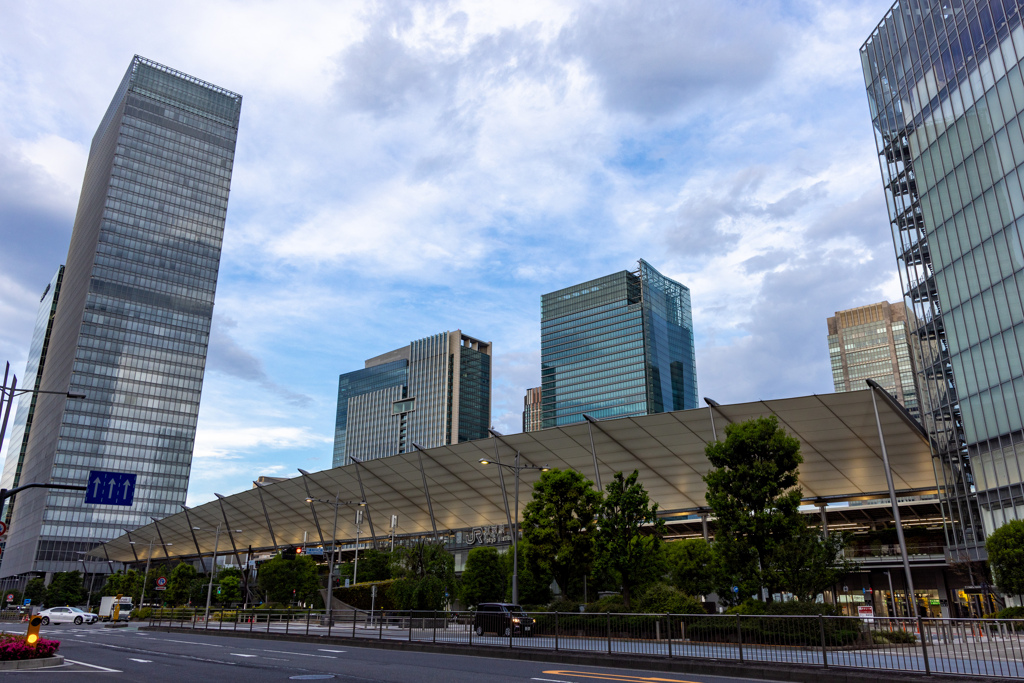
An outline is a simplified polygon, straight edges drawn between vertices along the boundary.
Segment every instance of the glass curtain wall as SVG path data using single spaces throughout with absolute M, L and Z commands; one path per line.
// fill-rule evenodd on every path
M 1019 222 L 1024 215 L 1024 200 L 1018 167 L 1024 160 L 1021 114 L 1024 110 L 1024 81 L 1020 64 L 1024 49 L 1019 2 L 906 0 L 896 4 L 860 50 L 898 263 L 906 297 L 919 322 L 910 335 L 921 351 L 925 383 L 920 398 L 924 422 L 933 436 L 951 542 L 968 557 L 974 557 L 986 531 L 1024 514 L 1022 430 L 1024 330 L 1024 263 Z

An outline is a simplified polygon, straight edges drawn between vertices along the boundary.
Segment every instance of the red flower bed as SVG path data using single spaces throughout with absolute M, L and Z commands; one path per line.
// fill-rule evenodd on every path
M 40 639 L 34 647 L 27 645 L 23 635 L 0 633 L 0 661 L 8 661 L 32 659 L 53 656 L 59 648 L 59 641 L 53 640 Z

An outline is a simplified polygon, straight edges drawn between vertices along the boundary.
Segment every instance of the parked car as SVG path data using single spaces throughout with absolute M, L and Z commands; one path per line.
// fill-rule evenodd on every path
M 86 612 L 76 607 L 71 607 L 65 606 L 47 609 L 39 612 L 39 616 L 41 616 L 43 625 L 63 623 L 73 623 L 77 625 L 85 623 L 95 623 L 98 619 L 98 615 Z
M 477 606 L 477 610 L 474 617 L 473 628 L 477 636 L 481 636 L 488 632 L 506 636 L 515 635 L 532 636 L 534 620 L 525 613 L 520 605 L 508 603 L 482 603 Z

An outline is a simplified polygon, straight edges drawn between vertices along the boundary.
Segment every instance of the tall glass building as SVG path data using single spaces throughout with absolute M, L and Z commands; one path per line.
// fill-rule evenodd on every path
M 414 443 L 427 448 L 486 437 L 490 421 L 491 391 L 491 345 L 456 331 L 437 334 L 414 341 L 410 345 L 367 360 L 364 368 L 340 375 L 336 420 L 333 467 L 350 464 L 352 457 L 362 460 L 384 457 L 409 451 Z
M 56 309 L 64 273 L 62 264 L 46 286 L 41 297 L 29 352 L 23 387 L 42 390 L 41 381 L 46 362 Z M 0 487 L 6 490 L 19 486 L 35 413 L 38 394 L 26 393 L 20 397 L 10 436 Z M 10 525 L 13 506 L 17 495 L 4 501 L 2 514 L 4 522 Z M 0 554 L 0 563 L 4 560 Z
M 41 381 L 43 389 L 86 394 L 85 400 L 40 394 L 23 464 L 21 481 L 85 484 L 90 469 L 130 472 L 139 474 L 132 507 L 84 506 L 84 493 L 35 489 L 18 495 L 0 577 L 80 569 L 79 552 L 178 510 L 186 497 L 220 258 L 241 103 L 239 95 L 140 57 L 134 57 L 93 139 Z
M 643 415 L 698 407 L 695 359 L 689 289 L 661 274 L 642 259 L 636 271 L 623 271 L 541 296 L 542 357 L 541 418 L 543 428 L 581 422 L 584 414 L 597 418 Z
M 895 4 L 860 50 L 897 259 L 906 300 L 919 322 L 911 337 L 920 350 L 925 383 L 920 397 L 924 422 L 933 435 L 949 539 L 961 558 L 981 557 L 983 536 L 1008 520 L 1024 518 L 1024 374 L 1024 253 L 1021 234 L 1024 205 L 1020 164 L 1024 163 L 1024 73 L 1024 29 L 1021 24 L 1021 2 L 1013 0 L 904 0 Z

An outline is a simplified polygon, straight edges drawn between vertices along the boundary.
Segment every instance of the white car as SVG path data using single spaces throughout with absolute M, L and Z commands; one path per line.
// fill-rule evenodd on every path
M 98 615 L 86 612 L 76 607 L 56 607 L 44 610 L 38 613 L 42 619 L 42 625 L 65 623 L 73 623 L 77 625 L 85 623 L 95 623 L 98 619 Z

